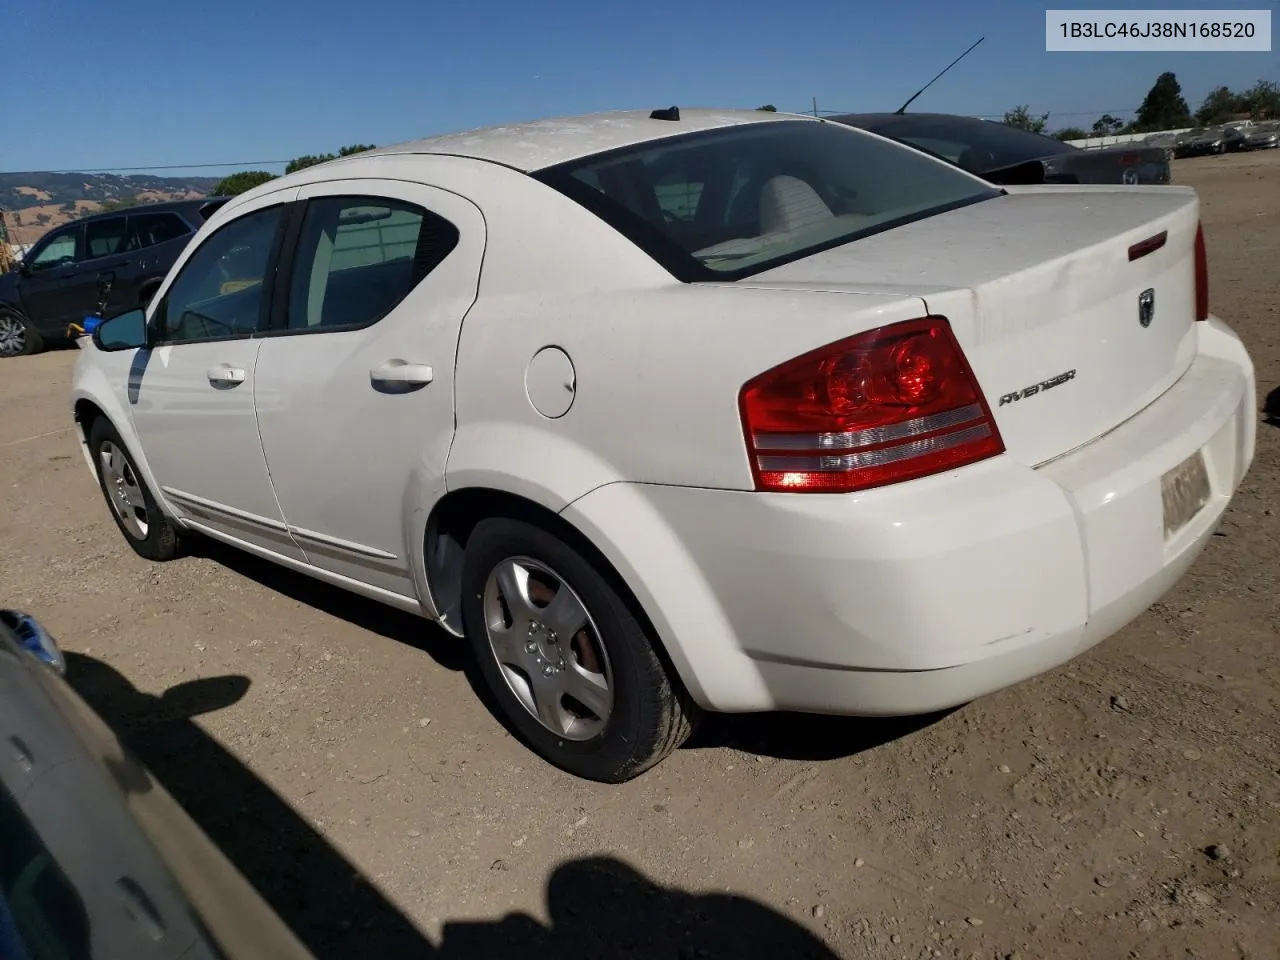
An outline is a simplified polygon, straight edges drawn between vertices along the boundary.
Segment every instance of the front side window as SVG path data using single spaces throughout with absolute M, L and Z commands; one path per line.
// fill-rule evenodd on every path
M 59 234 L 54 234 L 45 246 L 34 255 L 31 262 L 32 269 L 46 269 L 56 266 L 74 263 L 77 259 L 77 240 L 80 227 L 76 226 Z
M 258 330 L 263 313 L 266 277 L 282 216 L 282 207 L 271 207 L 244 216 L 224 226 L 195 251 L 172 284 L 156 314 L 157 340 L 163 343 L 185 342 L 248 335 Z
M 393 310 L 425 276 L 451 252 L 458 240 L 458 231 L 450 222 L 420 207 L 397 200 L 366 197 L 330 197 L 309 201 L 301 230 L 291 284 L 287 321 L 288 329 L 355 328 L 373 324 Z
M 159 213 L 136 214 L 129 217 L 129 231 L 126 249 L 131 250 L 142 249 L 183 237 L 191 233 L 191 229 L 181 217 L 174 213 Z
M 690 134 L 595 155 L 539 172 L 539 179 L 587 207 L 655 257 L 677 277 L 688 281 L 736 279 L 884 230 L 999 195 L 999 191 L 978 182 L 942 162 L 900 145 L 875 138 L 841 125 L 798 120 L 752 124 Z
M 122 251 L 124 247 L 127 221 L 125 217 L 119 217 L 87 222 L 85 226 L 86 234 L 85 241 L 87 258 L 91 259 L 108 256 Z

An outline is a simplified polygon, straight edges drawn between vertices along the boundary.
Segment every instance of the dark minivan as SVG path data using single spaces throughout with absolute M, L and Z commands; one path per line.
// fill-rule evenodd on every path
M 66 339 L 71 324 L 80 324 L 88 315 L 109 315 L 146 304 L 195 232 L 229 198 L 206 198 L 144 205 L 84 218 L 50 231 L 35 244 L 17 268 L 0 276 L 0 358 L 38 352 L 49 342 Z

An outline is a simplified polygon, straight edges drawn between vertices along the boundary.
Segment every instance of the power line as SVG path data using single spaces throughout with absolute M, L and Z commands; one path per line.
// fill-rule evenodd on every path
M 20 170 L 0 171 L 0 175 L 6 175 L 28 173 L 49 173 L 60 174 L 83 173 L 118 173 L 139 171 L 193 169 L 221 167 L 236 167 L 247 168 L 258 166 L 288 164 L 290 159 L 261 160 L 238 162 L 225 162 L 114 167 L 115 168 L 86 167 L 41 171 Z

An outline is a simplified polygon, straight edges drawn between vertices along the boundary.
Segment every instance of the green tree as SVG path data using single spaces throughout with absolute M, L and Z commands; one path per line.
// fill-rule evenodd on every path
M 1019 105 L 1005 113 L 1002 122 L 1008 126 L 1036 133 L 1043 133 L 1049 117 L 1049 113 L 1039 116 L 1035 116 L 1030 113 L 1027 105 Z
M 1196 124 L 1203 126 L 1214 126 L 1222 124 L 1232 119 L 1239 114 L 1247 111 L 1242 96 L 1221 85 L 1207 95 L 1195 115 Z
M 1263 80 L 1259 80 L 1250 88 L 1241 95 L 1242 105 L 1250 114 L 1252 119 L 1256 121 L 1280 118 L 1280 84 Z
M 275 179 L 275 175 L 264 171 L 241 171 L 224 178 L 215 185 L 212 195 L 217 196 L 233 196 L 245 192 L 271 180 Z
M 374 145 L 355 144 L 340 148 L 338 154 L 328 153 L 317 155 L 306 155 L 293 159 L 287 164 L 285 173 L 290 174 L 315 165 L 366 151 L 375 149 Z
M 1173 72 L 1163 72 L 1157 79 L 1147 94 L 1137 112 L 1137 118 L 1133 126 L 1134 132 L 1141 132 L 1183 128 L 1189 126 L 1191 122 L 1190 110 L 1182 95 L 1180 86 Z
M 1092 133 L 1096 136 L 1103 136 L 1114 135 L 1120 132 L 1125 126 L 1125 122 L 1113 116 L 1108 113 L 1103 115 L 1092 124 Z
M 767 112 L 777 112 L 776 107 L 772 104 L 766 104 L 757 108 L 757 110 Z
M 335 155 L 330 153 L 321 155 L 305 155 L 301 157 L 295 158 L 286 165 L 285 174 L 291 174 L 315 165 L 336 159 Z
M 1083 129 L 1076 127 L 1068 127 L 1059 130 L 1052 134 L 1053 137 L 1061 141 L 1066 141 L 1082 139 L 1086 139 L 1091 135 Z

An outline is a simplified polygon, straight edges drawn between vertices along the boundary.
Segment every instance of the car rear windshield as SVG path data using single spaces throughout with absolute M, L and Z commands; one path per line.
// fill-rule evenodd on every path
M 585 206 L 644 249 L 678 278 L 685 281 L 737 279 L 876 233 L 1000 195 L 1000 191 L 983 184 L 939 160 L 838 124 L 796 120 L 743 125 L 684 135 L 596 155 L 541 171 L 537 178 Z

